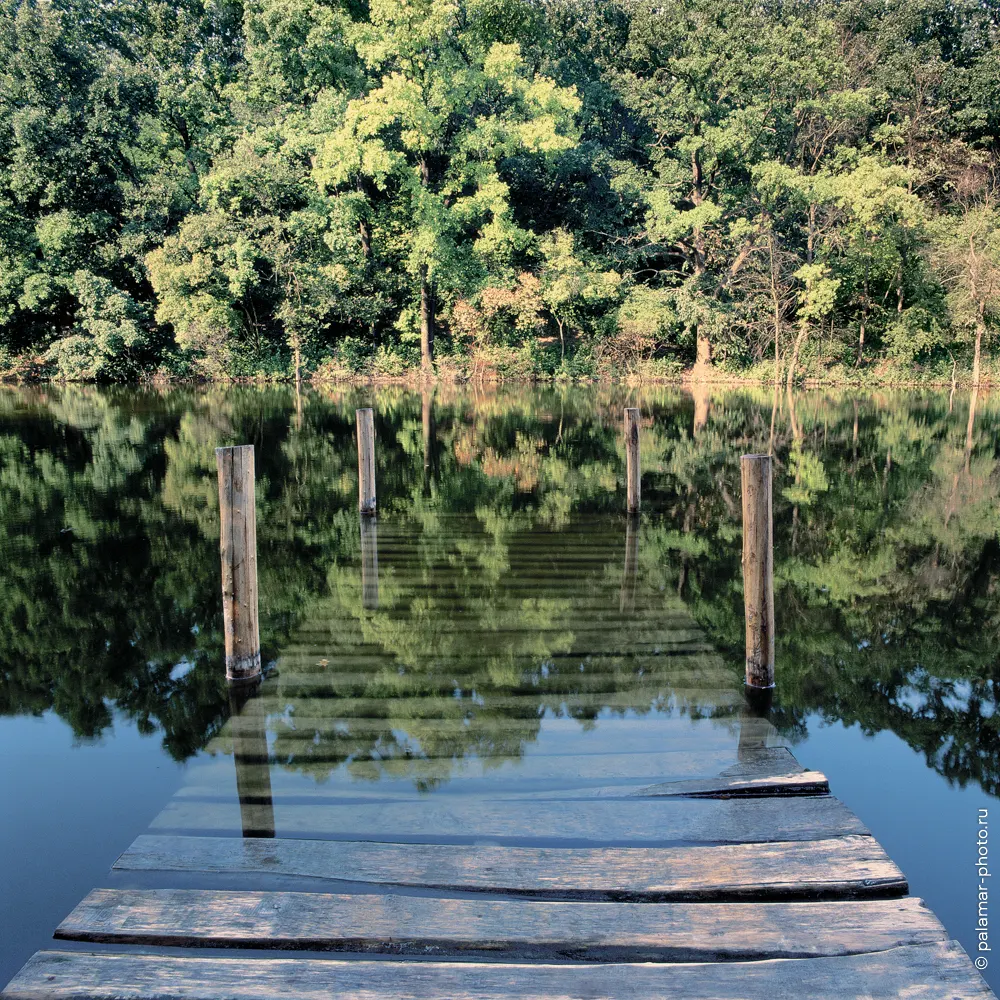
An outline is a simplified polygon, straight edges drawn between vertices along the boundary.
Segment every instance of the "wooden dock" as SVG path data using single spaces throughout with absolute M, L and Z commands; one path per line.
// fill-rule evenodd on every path
M 398 615 L 400 644 L 423 578 L 390 576 L 379 597 L 377 574 L 357 588 L 355 620 L 332 606 L 318 620 L 332 623 L 322 641 L 306 627 L 258 696 L 240 705 L 213 748 L 220 756 L 190 768 L 188 782 L 117 862 L 104 887 L 93 890 L 56 929 L 57 946 L 34 955 L 2 993 L 2 1000 L 271 1000 L 276 997 L 447 1000 L 458 998 L 714 998 L 718 1000 L 897 997 L 943 1000 L 993 997 L 967 956 L 921 900 L 909 896 L 906 878 L 855 815 L 831 795 L 825 775 L 802 768 L 768 722 L 724 708 L 743 694 L 672 596 L 635 594 L 635 558 L 592 584 L 526 546 L 523 564 L 512 546 L 507 604 L 496 590 L 483 595 L 489 633 L 471 610 L 478 596 L 459 595 L 439 642 L 424 642 L 426 668 L 406 672 L 365 633 L 366 614 Z M 540 634 L 568 637 L 546 647 L 550 671 L 493 698 L 479 715 L 450 693 L 462 657 L 537 664 Z M 630 718 L 544 718 L 549 743 L 535 742 L 542 712 L 555 703 L 577 712 L 655 704 L 664 689 L 677 711 Z M 547 618 L 523 625 L 531 566 L 545 577 Z M 618 552 L 602 552 L 591 537 L 566 559 L 621 566 Z M 422 741 L 422 757 L 395 741 L 401 718 Z M 398 539 L 378 554 L 402 566 L 414 553 Z M 358 760 L 352 749 L 369 738 L 386 752 L 382 759 Z M 370 696 L 372 677 L 398 686 L 393 698 Z M 657 632 L 635 610 L 655 598 Z M 582 735 L 589 724 L 604 734 L 601 753 Z M 436 587 L 437 615 L 449 596 Z
M 920 900 L 909 896 L 906 879 L 856 817 L 829 793 L 824 775 L 804 770 L 759 721 L 749 720 L 739 735 L 710 721 L 698 722 L 700 753 L 678 750 L 610 755 L 569 754 L 533 759 L 534 780 L 564 783 L 562 793 L 499 788 L 491 797 L 455 794 L 359 796 L 354 801 L 290 796 L 260 804 L 244 789 L 242 808 L 211 803 L 211 789 L 197 784 L 183 788 L 153 824 L 117 861 L 112 880 L 133 884 L 93 890 L 60 925 L 55 936 L 69 945 L 36 954 L 1 995 L 7 1000 L 66 997 L 254 1000 L 279 996 L 392 998 L 523 997 L 624 998 L 886 997 L 955 998 L 992 996 L 967 956 Z M 229 836 L 255 805 L 274 809 L 283 838 Z M 265 889 L 238 886 L 239 881 L 269 883 Z

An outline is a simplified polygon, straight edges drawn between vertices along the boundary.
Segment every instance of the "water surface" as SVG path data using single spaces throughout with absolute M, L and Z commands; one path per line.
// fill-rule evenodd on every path
M 482 795 L 512 787 L 543 787 L 548 755 L 655 750 L 692 720 L 711 719 L 724 730 L 739 706 L 743 639 L 738 458 L 745 451 L 774 451 L 778 683 L 774 721 L 803 764 L 827 772 L 833 791 L 859 814 L 957 938 L 973 951 L 975 907 L 972 861 L 979 807 L 993 809 L 1000 759 L 996 706 L 1000 668 L 998 409 L 992 397 L 895 394 L 867 398 L 813 392 L 775 399 L 767 392 L 596 389 L 372 390 L 296 393 L 283 389 L 0 389 L 0 718 L 2 841 L 11 864 L 3 873 L 0 980 L 6 981 L 132 840 L 156 821 L 178 787 L 189 798 L 188 827 L 228 833 L 246 828 L 233 783 L 229 696 L 224 683 L 214 446 L 244 442 L 256 445 L 262 641 L 270 672 L 259 706 L 274 793 L 292 805 L 322 794 L 362 803 L 402 789 L 417 795 Z M 370 405 L 376 410 L 379 519 L 366 535 L 358 524 L 354 408 Z M 631 526 L 625 519 L 621 415 L 626 404 L 642 408 L 643 515 Z

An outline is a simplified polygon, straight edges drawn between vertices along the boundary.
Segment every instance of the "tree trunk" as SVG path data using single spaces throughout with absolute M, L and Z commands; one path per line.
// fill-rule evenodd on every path
M 973 388 L 978 388 L 980 384 L 980 374 L 981 348 L 984 329 L 984 324 L 982 320 L 982 314 L 980 314 L 976 327 L 972 381 Z
M 363 216 L 359 220 L 358 224 L 359 228 L 359 236 L 361 244 L 362 254 L 367 263 L 370 256 L 371 247 L 370 240 L 370 232 L 367 221 Z M 363 197 L 366 193 L 364 183 L 360 175 L 356 181 L 356 189 Z
M 561 347 L 561 365 L 565 359 L 564 322 L 557 317 L 556 318 L 559 332 Z
M 863 287 L 864 296 L 862 310 L 862 316 L 859 333 L 858 351 L 857 355 L 856 366 L 860 366 L 862 361 L 866 327 L 870 312 L 869 266 L 866 260 Z
M 794 374 L 801 347 L 808 333 L 808 327 L 806 323 L 802 323 L 798 334 L 794 342 L 792 353 L 787 370 L 786 377 L 786 387 L 790 393 L 793 382 Z
M 776 391 L 780 381 L 780 337 L 782 316 L 781 311 L 781 302 L 778 287 L 777 263 L 775 259 L 774 248 L 774 239 L 772 234 L 769 238 L 768 244 L 770 263 L 770 287 L 773 310 L 774 340 L 774 385 Z
M 425 263 L 420 266 L 421 356 L 421 369 L 423 377 L 433 377 L 435 308 L 433 287 L 429 274 L 429 265 Z M 419 164 L 421 184 L 423 188 L 429 190 L 431 186 L 430 165 L 426 157 L 422 157 Z
M 706 369 L 711 367 L 712 361 L 710 340 L 703 327 L 699 325 L 696 332 L 697 342 L 696 368 L 701 369 Z
M 421 321 L 421 372 L 426 376 L 433 376 L 434 314 L 434 304 L 433 289 L 428 274 L 428 265 L 422 264 L 420 270 L 420 291 L 421 301 L 420 305 Z

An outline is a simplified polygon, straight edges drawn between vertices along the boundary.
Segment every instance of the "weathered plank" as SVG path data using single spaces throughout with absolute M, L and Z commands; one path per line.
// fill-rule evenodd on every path
M 590 794 L 610 795 L 685 796 L 792 794 L 821 794 L 829 791 L 826 779 L 820 772 L 805 772 L 786 748 L 757 749 L 735 765 L 736 750 L 682 751 L 545 756 L 529 755 L 518 758 L 474 758 L 456 761 L 442 757 L 424 758 L 403 754 L 393 758 L 384 746 L 380 760 L 350 762 L 339 779 L 306 786 L 299 780 L 284 788 L 278 781 L 272 784 L 274 798 L 334 799 L 340 795 L 378 797 L 396 794 L 392 781 L 406 782 L 406 789 L 436 781 L 435 794 L 467 794 L 471 783 L 487 784 L 491 795 L 519 795 L 538 792 L 557 797 L 580 797 Z M 186 799 L 228 797 L 232 790 L 232 768 L 217 768 L 215 783 L 204 780 L 211 772 L 206 768 L 191 772 L 195 782 L 180 789 L 176 797 Z M 280 746 L 272 760 L 285 760 L 297 741 L 287 741 L 283 731 Z M 304 756 L 313 761 L 313 740 L 302 742 Z
M 444 899 L 422 896 L 243 891 L 95 889 L 60 924 L 55 938 L 105 943 L 174 946 L 216 946 L 381 952 L 431 957 L 483 952 L 505 960 L 573 958 L 590 961 L 709 961 L 855 954 L 948 939 L 944 928 L 921 900 L 911 897 L 892 900 L 744 903 L 654 903 L 564 902 L 523 899 Z
M 664 796 L 710 797 L 786 795 L 796 794 L 815 795 L 829 793 L 829 781 L 821 772 L 804 770 L 787 748 L 779 747 L 770 748 L 758 746 L 755 733 L 751 748 L 738 751 L 738 762 L 709 777 L 672 780 L 644 787 L 634 794 L 647 797 Z
M 548 698 L 558 694 L 598 694 L 640 690 L 654 696 L 662 689 L 734 690 L 742 682 L 730 672 L 699 662 L 660 657 L 634 664 L 627 657 L 605 669 L 581 671 L 575 661 L 543 674 L 537 674 L 537 655 L 517 653 L 510 656 L 510 665 L 515 666 L 517 660 L 525 660 L 517 682 L 504 691 L 504 695 L 528 695 Z M 473 690 L 482 679 L 482 659 L 464 662 L 449 672 L 436 664 L 434 673 L 418 670 L 399 672 L 397 662 L 388 656 L 354 658 L 352 664 L 359 672 L 340 672 L 334 664 L 314 666 L 307 670 L 279 669 L 281 691 L 292 689 L 305 695 L 318 694 L 323 697 L 407 697 L 435 695 L 453 697 L 456 689 Z M 365 669 L 365 661 L 370 661 L 370 669 Z
M 442 648 L 430 648 L 421 653 L 421 660 L 432 659 L 436 663 L 456 665 L 481 663 L 492 654 L 498 653 L 537 664 L 539 657 L 552 660 L 559 666 L 566 660 L 582 661 L 600 656 L 602 666 L 619 662 L 624 669 L 641 662 L 657 667 L 668 662 L 680 669 L 712 669 L 729 677 L 733 673 L 703 637 L 679 631 L 672 636 L 659 636 L 646 640 L 634 639 L 629 636 L 604 634 L 576 637 L 568 626 L 553 641 L 554 648 L 550 648 L 533 632 L 526 630 L 521 637 L 505 634 L 498 636 L 484 630 L 467 642 L 446 633 L 436 637 Z M 340 642 L 331 636 L 326 645 L 310 644 L 308 648 L 288 651 L 298 657 L 307 656 L 326 659 L 333 670 L 342 665 L 373 669 L 388 664 L 406 664 L 394 651 L 384 652 L 377 642 Z M 293 675 L 287 665 L 282 669 L 285 676 Z M 306 674 L 321 674 L 326 671 L 315 669 Z
M 268 698 L 265 707 L 270 710 L 269 726 L 280 720 L 312 740 L 317 732 L 333 734 L 339 732 L 344 738 L 400 735 L 421 744 L 421 753 L 434 755 L 434 747 L 424 747 L 422 742 L 456 740 L 458 745 L 445 745 L 442 752 L 452 758 L 460 746 L 469 746 L 472 751 L 484 754 L 490 740 L 507 747 L 512 740 L 519 740 L 531 755 L 603 754 L 612 746 L 616 752 L 639 754 L 661 751 L 690 749 L 693 745 L 704 751 L 736 748 L 740 738 L 739 718 L 695 719 L 679 716 L 655 715 L 643 718 L 542 718 L 533 714 L 525 717 L 478 715 L 469 721 L 464 717 L 416 719 L 356 716 L 348 718 L 338 715 L 336 699 L 296 699 Z M 760 737 L 763 744 L 779 745 L 783 739 L 772 726 Z M 225 735 L 210 743 L 214 751 L 231 752 L 231 741 Z
M 665 782 L 639 789 L 633 794 L 644 797 L 676 796 L 702 798 L 757 797 L 792 795 L 822 795 L 830 792 L 827 777 L 818 771 L 803 771 L 799 773 L 780 775 L 739 775 Z
M 610 628 L 623 628 L 633 625 L 638 628 L 666 631 L 698 627 L 689 614 L 664 607 L 661 593 L 647 601 L 638 598 L 640 610 L 656 610 L 655 626 L 647 619 L 635 621 L 623 616 L 618 607 L 600 599 L 579 604 L 561 599 L 557 602 L 527 598 L 505 606 L 488 605 L 479 599 L 470 606 L 457 599 L 435 599 L 431 606 L 386 605 L 380 612 L 381 620 L 407 620 L 415 616 L 425 624 L 439 620 L 439 631 L 458 634 L 489 632 L 497 635 L 525 633 L 524 613 L 532 613 L 539 619 L 537 629 L 532 624 L 532 630 L 545 633 L 569 630 L 589 635 Z M 357 616 L 345 617 L 340 607 L 324 612 L 321 606 L 295 633 L 295 642 L 301 645 L 323 642 L 348 630 L 360 628 L 360 620 Z M 448 618 L 436 620 L 435 615 L 445 612 Z M 387 575 L 393 575 L 391 568 L 382 567 Z
M 275 804 L 275 825 L 281 835 L 331 835 L 349 839 L 392 841 L 400 843 L 480 841 L 489 840 L 507 843 L 541 841 L 601 844 L 735 843 L 821 839 L 868 832 L 860 820 L 836 799 L 828 796 L 776 798 L 607 798 L 549 801 L 539 797 L 496 801 L 487 795 L 432 796 L 420 800 L 353 804 Z M 242 828 L 237 804 L 174 800 L 153 821 L 150 828 L 161 831 L 230 831 Z
M 634 622 L 623 618 L 620 612 L 608 607 L 600 618 L 578 616 L 575 604 L 562 609 L 555 609 L 549 620 L 529 625 L 516 622 L 522 608 L 511 608 L 498 615 L 491 610 L 485 613 L 470 611 L 458 614 L 441 622 L 441 632 L 451 635 L 488 635 L 503 636 L 520 635 L 526 633 L 546 635 L 571 632 L 575 635 L 601 635 L 609 629 L 634 628 L 637 635 L 646 636 L 700 629 L 690 615 L 674 613 L 660 609 L 656 619 Z M 359 629 L 360 618 L 328 617 L 320 615 L 296 630 L 292 644 L 282 648 L 282 656 L 288 651 L 302 651 L 335 637 L 338 633 L 351 628 Z M 387 610 L 384 617 L 391 619 L 396 616 Z M 410 616 L 403 614 L 402 621 Z M 360 640 L 360 632 L 354 636 Z
M 557 965 L 419 961 L 355 961 L 338 959 L 187 957 L 133 953 L 38 952 L 3 991 L 4 1000 L 82 997 L 104 1000 L 268 1000 L 280 995 L 307 1000 L 329 1000 L 330 996 L 382 1000 L 492 1000 L 499 997 L 526 1000 L 576 1000 L 583 997 L 635 1000 L 671 998 L 695 1000 L 814 1000 L 905 996 L 910 1000 L 970 1000 L 992 996 L 962 949 L 953 941 L 894 948 L 874 954 L 725 963 Z
M 142 835 L 115 863 L 115 870 L 270 874 L 388 885 L 481 891 L 501 891 L 561 899 L 710 900 L 865 897 L 905 894 L 908 885 L 903 875 L 872 836 L 851 836 L 817 841 L 664 848 L 535 848 L 480 845 L 408 845 L 342 841 L 278 840 L 263 841 L 232 838 Z
M 603 709 L 614 711 L 668 709 L 671 705 L 697 706 L 707 714 L 712 711 L 734 709 L 742 703 L 743 693 L 735 684 L 727 689 L 672 688 L 665 684 L 659 689 L 583 694 L 539 693 L 531 695 L 490 695 L 462 698 L 438 696 L 402 698 L 335 698 L 339 717 L 390 718 L 398 720 L 448 718 L 467 713 L 480 714 L 500 713 L 540 717 L 545 708 L 561 707 L 568 717 L 571 712 L 597 712 Z M 261 693 L 266 712 L 280 712 L 292 701 L 300 715 L 322 716 L 330 701 L 321 697 L 300 697 L 284 689 L 279 693 L 272 686 Z

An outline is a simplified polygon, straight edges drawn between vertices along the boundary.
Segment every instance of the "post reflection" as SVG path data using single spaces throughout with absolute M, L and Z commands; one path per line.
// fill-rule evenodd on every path
M 629 514 L 626 520 L 626 531 L 625 554 L 623 573 L 620 596 L 620 610 L 623 613 L 635 611 L 635 602 L 637 582 L 639 539 L 639 514 Z
M 377 610 L 379 605 L 378 555 L 377 550 L 377 522 L 375 517 L 361 517 L 360 522 L 362 589 L 362 605 L 365 609 Z
M 770 720 L 773 698 L 773 688 L 761 689 L 746 687 L 744 693 L 744 702 L 741 710 L 738 749 L 738 760 L 742 763 L 752 763 L 759 755 L 759 751 L 767 747 L 768 737 L 772 730 L 772 725 Z
M 423 496 L 430 497 L 433 474 L 434 441 L 436 432 L 434 414 L 434 392 L 425 388 L 422 392 L 421 399 L 422 434 L 423 456 Z
M 264 706 L 256 696 L 259 685 L 240 685 L 230 687 L 229 696 L 231 715 L 230 722 L 238 797 L 240 804 L 243 837 L 248 838 L 274 838 L 275 828 Z

